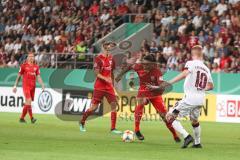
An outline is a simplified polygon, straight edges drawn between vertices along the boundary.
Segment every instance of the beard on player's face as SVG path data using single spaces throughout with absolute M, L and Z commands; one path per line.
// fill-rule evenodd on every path
M 29 55 L 28 57 L 28 61 L 29 63 L 33 63 L 34 61 L 34 56 L 33 55 Z
M 147 61 L 148 60 L 143 60 L 142 63 L 144 70 L 151 70 L 153 67 L 153 62 Z

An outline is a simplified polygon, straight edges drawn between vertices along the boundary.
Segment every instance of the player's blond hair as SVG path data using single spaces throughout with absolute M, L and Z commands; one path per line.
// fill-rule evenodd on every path
M 204 57 L 203 56 L 203 54 L 202 49 L 203 49 L 201 45 L 196 45 L 192 47 L 192 50 L 196 50 L 199 52 L 194 52 L 194 56 L 195 55 L 200 58 Z

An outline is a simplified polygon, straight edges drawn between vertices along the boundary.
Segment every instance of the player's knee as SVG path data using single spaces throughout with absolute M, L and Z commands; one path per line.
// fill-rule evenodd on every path
M 176 114 L 173 112 L 168 112 L 165 117 L 166 121 L 169 123 L 171 123 L 177 118 L 178 114 Z
M 32 101 L 30 98 L 28 99 L 26 99 L 25 104 L 27 105 L 31 105 Z
M 163 113 L 159 112 L 160 117 L 163 119 L 165 119 L 167 113 Z
M 110 106 L 111 104 L 111 109 L 112 111 L 116 111 L 117 109 L 117 102 L 111 102 Z
M 198 127 L 199 125 L 199 121 L 196 119 L 191 118 L 192 126 L 194 127 Z
M 92 104 L 91 105 L 89 109 L 91 111 L 93 111 L 97 109 L 98 105 L 99 104 L 94 104 L 96 103 Z

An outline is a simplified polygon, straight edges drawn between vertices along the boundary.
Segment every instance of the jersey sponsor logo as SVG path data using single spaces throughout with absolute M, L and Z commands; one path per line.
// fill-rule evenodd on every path
M 47 112 L 52 108 L 53 100 L 51 93 L 47 91 L 44 91 L 39 95 L 38 100 L 38 105 L 41 111 L 46 112 Z
M 108 70 L 111 71 L 112 70 L 111 66 L 106 66 L 108 67 L 104 67 L 104 70 Z

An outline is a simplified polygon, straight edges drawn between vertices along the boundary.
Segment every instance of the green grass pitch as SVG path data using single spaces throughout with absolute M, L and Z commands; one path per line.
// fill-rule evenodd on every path
M 162 122 L 142 122 L 142 131 L 147 139 L 143 142 L 136 141 L 132 143 L 126 143 L 122 142 L 120 136 L 112 135 L 109 132 L 110 118 L 99 118 L 88 122 L 87 127 L 88 131 L 85 133 L 79 133 L 78 122 L 64 122 L 51 115 L 35 115 L 38 120 L 37 124 L 18 124 L 18 118 L 19 114 L 11 113 L 0 113 L 0 160 L 83 160 L 158 160 L 217 160 L 236 160 L 240 159 L 240 124 L 234 124 L 202 122 L 202 139 L 203 149 L 194 149 L 190 148 L 186 149 L 180 149 L 180 144 L 176 144 L 173 140 L 165 126 Z M 118 128 L 122 130 L 128 129 L 132 130 L 133 126 L 133 122 L 128 121 L 118 121 Z M 189 123 L 184 122 L 184 126 L 191 131 L 191 127 Z

